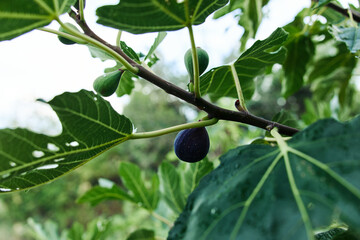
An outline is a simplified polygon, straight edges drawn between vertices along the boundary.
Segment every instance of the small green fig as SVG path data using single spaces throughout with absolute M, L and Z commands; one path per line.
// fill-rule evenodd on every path
M 198 128 L 186 129 L 179 132 L 176 137 L 174 143 L 174 147 L 175 153 L 179 159 L 183 161 L 192 163 L 197 162 L 205 158 L 209 150 L 210 144 L 209 136 L 205 127 L 200 127 Z
M 60 36 L 58 36 L 59 41 L 66 45 L 71 45 L 76 43 L 76 42 L 67 38 Z M 65 23 L 66 26 L 73 29 L 74 30 L 78 31 L 79 32 L 78 28 L 74 25 L 70 23 Z M 69 33 L 61 26 L 59 29 L 59 31 L 65 33 Z
M 119 84 L 123 71 L 122 70 L 118 70 L 113 72 L 107 73 L 99 77 L 94 81 L 93 86 L 94 90 L 101 95 L 106 97 L 112 95 L 116 90 Z
M 206 69 L 209 63 L 209 57 L 206 51 L 199 47 L 197 47 L 197 53 L 199 65 L 199 75 L 201 75 Z M 193 67 L 192 54 L 192 49 L 189 49 L 185 54 L 184 58 L 185 66 L 188 72 L 191 79 L 193 79 L 194 75 Z

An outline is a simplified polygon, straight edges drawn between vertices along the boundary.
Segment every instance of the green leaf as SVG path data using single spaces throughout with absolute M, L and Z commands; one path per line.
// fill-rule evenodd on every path
M 75 0 L 0 0 L 0 41 L 13 39 L 18 36 L 37 28 L 45 26 L 49 24 L 60 15 L 69 11 L 71 6 L 77 1 Z
M 155 240 L 155 232 L 152 230 L 142 229 L 138 229 L 129 235 L 126 240 Z
M 356 66 L 357 61 L 354 55 L 349 52 L 343 43 L 338 48 L 338 53 L 334 56 L 326 57 L 322 58 L 315 63 L 311 72 L 309 76 L 309 81 L 312 85 L 312 89 L 314 96 L 314 98 L 323 101 L 330 101 L 337 93 L 338 95 L 339 102 L 343 108 L 345 102 L 347 95 L 347 90 L 349 90 L 349 86 L 350 80 L 353 76 L 353 72 Z
M 334 27 L 330 28 L 331 32 L 335 39 L 339 41 L 344 42 L 350 51 L 351 53 L 355 53 L 359 51 L 360 47 L 360 29 L 357 27 L 340 27 L 332 26 Z
M 206 159 L 203 160 L 195 163 L 181 163 L 179 167 L 181 170 L 181 175 L 182 179 L 181 184 L 182 182 L 182 187 L 183 195 L 186 197 L 196 188 L 202 178 L 213 170 L 214 168 L 213 164 Z
M 82 203 L 89 202 L 92 206 L 96 205 L 101 202 L 107 200 L 126 200 L 130 201 L 134 203 L 137 203 L 132 196 L 131 196 L 123 190 L 119 188 L 120 187 L 114 185 L 112 188 L 109 188 L 97 186 L 94 187 L 88 191 L 77 200 L 78 203 Z
M 291 127 L 295 128 L 299 128 L 299 121 L 293 113 L 288 111 L 282 110 L 280 112 L 275 115 L 272 119 L 273 122 L 275 122 Z M 266 131 L 265 137 L 271 137 L 271 135 L 269 131 Z
M 334 72 L 339 68 L 343 67 L 353 69 L 356 64 L 355 58 L 352 54 L 348 52 L 344 49 L 340 48 L 338 54 L 331 56 L 322 58 L 315 62 L 314 66 L 313 64 L 313 69 L 310 73 L 308 79 L 311 83 L 320 78 L 325 78 L 330 75 Z M 350 73 L 351 75 L 351 70 Z
M 132 79 L 137 78 L 138 78 L 137 75 L 136 75 L 129 71 L 125 70 L 121 77 L 119 85 L 116 91 L 117 96 L 120 97 L 124 95 L 130 95 L 135 86 L 134 80 Z
M 307 65 L 312 58 L 314 54 L 315 50 L 314 45 L 310 37 L 307 37 L 302 35 L 293 39 L 285 45 L 288 51 L 286 59 L 283 65 L 284 72 L 285 74 L 285 78 L 282 83 L 282 91 L 285 98 L 289 97 L 296 92 L 303 86 L 304 80 L 304 76 L 307 69 Z
M 104 25 L 137 34 L 141 33 L 177 30 L 188 26 L 189 24 L 196 25 L 203 23 L 208 16 L 213 12 L 226 4 L 229 0 L 205 0 L 199 1 L 195 0 L 181 1 L 170 0 L 172 1 L 156 0 L 151 1 L 147 0 L 123 0 L 117 5 L 110 5 L 101 7 L 97 9 L 96 13 L 99 17 L 97 22 Z
M 139 57 L 137 53 L 123 41 L 120 41 L 120 47 L 127 56 L 128 56 L 136 62 L 139 63 L 141 63 Z
M 119 174 L 123 183 L 126 188 L 132 192 L 133 198 L 136 203 L 140 206 L 150 211 L 155 210 L 159 201 L 159 194 L 158 190 L 159 186 L 159 180 L 156 174 L 153 175 L 151 179 L 151 184 L 150 188 L 146 188 L 144 184 L 145 180 L 142 178 L 140 169 L 137 165 L 127 162 L 121 162 L 119 169 Z
M 301 117 L 305 124 L 309 125 L 320 119 L 327 118 L 331 117 L 332 113 L 330 105 L 330 102 L 326 101 L 320 101 L 315 103 L 315 102 L 309 99 L 305 99 L 304 101 L 305 109 L 306 109 L 305 113 Z
M 98 58 L 102 61 L 111 60 L 115 60 L 114 57 L 107 52 L 92 45 L 87 45 L 91 55 L 94 58 Z
M 144 60 L 146 60 L 151 57 L 156 49 L 164 39 L 166 37 L 167 33 L 165 32 L 159 32 L 157 36 L 154 41 L 153 45 L 151 46 L 149 51 L 145 57 Z
M 124 116 L 119 114 L 112 108 L 108 102 L 92 92 L 82 90 L 76 93 L 64 93 L 56 97 L 48 103 L 57 114 L 61 122 L 63 131 L 59 136 L 49 136 L 32 132 L 25 129 L 0 129 L 0 192 L 6 192 L 25 189 L 37 186 L 53 180 L 71 171 L 112 147 L 125 141 L 131 136 L 133 129 L 132 123 Z
M 189 197 L 185 209 L 176 222 L 167 239 L 195 239 L 199 240 L 228 239 L 267 239 L 271 240 L 284 239 L 314 239 L 315 231 L 334 224 L 345 224 L 358 235 L 360 231 L 360 148 L 360 116 L 350 122 L 340 123 L 332 119 L 321 120 L 296 135 L 282 146 L 281 152 L 278 146 L 260 145 L 252 145 L 242 146 L 230 151 L 221 158 L 221 165 L 202 179 L 199 185 Z
M 239 0 L 230 0 L 230 3 L 222 8 L 218 10 L 214 13 L 214 19 L 217 19 L 224 16 L 229 13 L 235 10 L 239 9 L 243 6 L 243 2 L 245 1 Z
M 112 225 L 112 221 L 105 219 L 100 219 L 102 218 L 98 219 L 95 219 L 88 224 L 87 225 L 87 229 L 85 233 L 85 237 L 81 238 L 83 239 L 100 240 L 104 240 L 109 239 L 110 232 L 111 234 L 113 230 Z
M 331 1 L 335 1 L 333 0 L 319 0 L 313 7 L 313 8 L 317 8 L 322 7 L 331 2 Z
M 239 16 L 239 20 L 238 24 L 244 28 L 244 32 L 241 38 L 241 50 L 245 50 L 246 43 L 250 38 L 254 38 L 260 24 L 262 20 L 263 16 L 262 8 L 270 1 L 268 0 L 231 0 L 229 4 L 215 12 L 214 17 L 216 19 L 236 10 L 240 10 L 242 14 L 236 15 Z
M 255 37 L 259 26 L 262 21 L 263 16 L 262 9 L 268 2 L 270 0 L 246 0 L 244 1 L 242 0 L 242 5 L 241 7 L 242 13 L 240 16 L 239 25 L 243 27 L 244 27 L 244 33 L 242 37 L 241 38 L 241 49 L 245 49 L 246 44 L 248 40 L 248 39 L 253 38 Z
M 167 204 L 175 213 L 180 214 L 184 208 L 186 199 L 181 190 L 181 184 L 180 177 L 175 167 L 171 164 L 167 162 L 163 162 L 160 166 L 158 175 L 159 175 L 161 186 L 162 193 Z
M 254 43 L 253 46 L 246 51 L 236 60 L 234 64 L 237 76 L 238 76 L 245 99 L 250 99 L 252 96 L 255 90 L 254 78 L 262 73 L 268 65 L 270 66 L 276 63 L 281 63 L 285 60 L 286 50 L 282 47 L 274 51 L 275 48 L 284 43 L 287 37 L 287 33 L 282 29 L 278 27 L 269 37 L 264 40 L 259 40 Z M 200 89 L 202 95 L 209 94 L 212 99 L 217 99 L 225 96 L 236 98 L 238 97 L 235 84 L 235 80 L 230 66 L 222 66 L 220 67 L 214 68 L 205 74 L 201 76 Z
M 84 229 L 83 225 L 78 222 L 75 222 L 71 227 L 67 235 L 67 239 L 70 240 L 81 240 L 83 239 Z

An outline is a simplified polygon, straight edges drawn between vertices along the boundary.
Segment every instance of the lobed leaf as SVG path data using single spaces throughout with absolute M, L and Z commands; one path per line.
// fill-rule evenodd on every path
M 349 122 L 341 123 L 331 119 L 321 120 L 297 134 L 283 146 L 281 152 L 278 146 L 262 145 L 254 145 L 242 146 L 230 151 L 222 157 L 220 166 L 202 179 L 198 187 L 189 197 L 185 209 L 176 222 L 167 239 L 208 239 L 267 239 L 271 240 L 286 239 L 315 239 L 316 230 L 335 224 L 341 225 L 345 224 L 355 235 L 359 235 L 360 227 L 360 152 L 358 147 L 360 143 L 360 117 Z
M 213 163 L 210 162 L 206 159 L 203 160 L 195 163 L 183 163 L 179 166 L 182 179 L 182 188 L 183 194 L 187 199 L 187 197 L 197 186 L 202 178 L 209 173 L 214 169 Z
M 69 11 L 71 6 L 75 4 L 76 0 L 0 0 L 0 41 L 13 39 L 18 36 L 37 28 L 45 26 L 49 24 L 60 15 Z
M 276 63 L 281 63 L 285 60 L 286 50 L 281 47 L 275 51 L 274 49 L 284 43 L 287 37 L 287 33 L 282 29 L 278 27 L 269 37 L 264 40 L 259 40 L 257 41 L 235 61 L 234 66 L 237 73 L 233 73 L 230 66 L 223 66 L 211 69 L 209 72 L 201 76 L 200 89 L 202 95 L 209 94 L 212 99 L 217 99 L 225 96 L 230 97 L 237 98 L 237 92 L 236 90 L 234 74 L 236 74 L 239 79 L 243 94 L 245 99 L 250 99 L 252 96 L 255 90 L 254 78 L 263 72 L 267 66 L 270 66 Z
M 162 196 L 164 196 L 165 201 L 167 204 L 175 213 L 180 214 L 185 206 L 186 196 L 184 196 L 181 190 L 181 180 L 179 175 L 175 167 L 171 164 L 167 162 L 163 162 L 160 166 L 159 168 L 159 172 L 158 174 L 160 179 L 162 190 Z
M 155 174 L 152 176 L 150 188 L 146 188 L 144 184 L 145 181 L 142 179 L 141 172 L 140 168 L 136 165 L 128 162 L 121 162 L 119 169 L 119 174 L 124 185 L 127 189 L 131 191 L 134 201 L 142 207 L 151 211 L 156 209 L 157 205 L 159 201 L 159 194 L 158 190 L 159 186 L 159 180 L 157 175 Z
M 40 185 L 53 180 L 71 171 L 112 147 L 125 141 L 131 136 L 133 129 L 132 123 L 124 116 L 119 114 L 112 108 L 108 102 L 92 92 L 82 90 L 76 93 L 63 93 L 47 103 L 51 106 L 58 116 L 62 125 L 62 133 L 57 136 L 49 136 L 42 134 L 35 133 L 25 129 L 0 129 L 0 192 L 7 192 L 26 189 Z
M 77 200 L 78 203 L 82 203 L 89 202 L 92 206 L 96 205 L 101 202 L 107 200 L 127 200 L 136 203 L 136 202 L 133 197 L 118 187 L 118 186 L 114 185 L 113 187 L 109 188 L 97 186 L 94 187 L 88 191 Z
M 126 31 L 137 34 L 142 33 L 168 31 L 177 30 L 188 26 L 189 24 L 196 25 L 203 23 L 210 14 L 216 10 L 224 6 L 229 0 L 204 0 L 200 1 L 194 0 L 183 1 L 169 0 L 122 0 L 116 5 L 103 6 L 97 9 L 96 13 L 99 18 L 97 22 L 103 25 Z

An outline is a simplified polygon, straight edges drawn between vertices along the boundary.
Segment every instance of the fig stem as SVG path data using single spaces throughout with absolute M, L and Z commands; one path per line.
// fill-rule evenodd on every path
M 194 35 L 192 25 L 190 24 L 186 27 L 188 28 L 191 45 L 192 58 L 193 62 L 193 68 L 194 76 L 190 78 L 193 79 L 194 89 L 194 93 L 196 98 L 200 98 L 201 97 L 200 90 L 199 64 L 197 52 Z
M 87 36 L 87 35 L 80 32 L 78 32 L 68 27 L 58 18 L 56 18 L 56 20 L 63 28 L 65 30 L 68 32 L 72 35 L 83 40 L 84 40 L 94 46 L 106 52 L 112 56 L 118 61 L 126 67 L 126 69 L 135 74 L 139 72 L 138 68 L 133 66 L 123 57 L 111 48 L 100 42 L 91 37 Z
M 245 101 L 242 90 L 239 78 L 238 77 L 236 69 L 233 62 L 233 64 L 231 64 L 231 73 L 232 73 L 236 88 L 238 96 L 240 106 L 242 110 L 248 112 L 247 108 L 246 107 Z
M 84 12 L 84 1 L 86 0 L 79 0 L 79 12 L 80 20 L 84 22 L 85 21 Z
M 120 29 L 117 34 L 116 41 L 116 46 L 119 47 L 120 47 L 121 38 L 122 34 L 122 32 Z
M 198 122 L 187 123 L 179 125 L 174 126 L 167 128 L 154 131 L 137 133 L 133 133 L 130 137 L 129 139 L 133 139 L 148 138 L 156 137 L 174 132 L 180 131 L 185 129 L 203 127 L 212 125 L 217 123 L 219 119 L 215 118 L 212 118 L 212 119 L 200 121 Z
M 164 223 L 170 227 L 170 228 L 173 227 L 173 223 L 169 220 L 162 216 L 152 211 L 151 214 L 153 217 Z
M 56 35 L 64 37 L 75 42 L 79 44 L 86 44 L 87 42 L 80 38 L 79 38 L 67 33 L 58 31 L 53 29 L 47 28 L 43 27 L 45 28 L 38 28 L 38 30 L 50 33 L 56 34 Z

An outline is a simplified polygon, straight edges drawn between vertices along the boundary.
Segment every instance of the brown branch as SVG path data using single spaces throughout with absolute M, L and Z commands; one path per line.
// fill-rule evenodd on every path
M 291 136 L 298 132 L 299 130 L 291 127 L 267 120 L 253 115 L 247 112 L 232 111 L 227 109 L 222 108 L 211 103 L 202 98 L 196 98 L 194 94 L 187 91 L 167 81 L 138 64 L 131 59 L 119 48 L 108 43 L 95 34 L 88 26 L 85 22 L 81 21 L 77 14 L 74 12 L 70 12 L 70 16 L 74 19 L 83 30 L 85 34 L 104 44 L 115 51 L 127 60 L 131 64 L 139 69 L 139 71 L 137 75 L 159 87 L 169 94 L 177 97 L 189 103 L 206 112 L 210 117 L 214 117 L 220 120 L 226 120 L 244 123 L 267 130 L 271 130 L 272 128 L 277 127 L 280 134 Z
M 349 12 L 350 10 L 353 19 L 357 22 L 359 23 L 360 21 L 360 13 L 351 9 L 345 9 L 338 5 L 334 3 L 330 3 L 326 5 L 326 6 L 338 12 L 347 17 L 350 17 Z
M 355 21 L 359 23 L 360 21 L 360 14 L 359 12 L 352 9 L 346 9 L 334 3 L 329 2 L 331 3 L 326 4 L 326 7 L 330 8 L 335 11 L 347 17 L 350 17 L 349 10 L 351 13 L 352 17 Z M 319 0 L 318 0 L 314 0 L 312 1 L 319 2 Z

